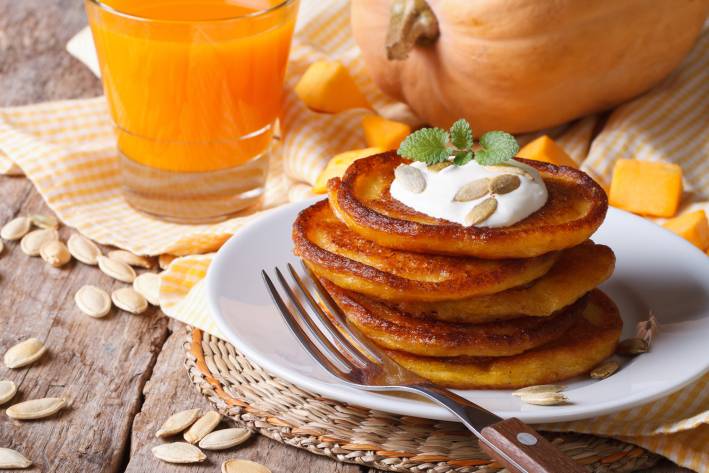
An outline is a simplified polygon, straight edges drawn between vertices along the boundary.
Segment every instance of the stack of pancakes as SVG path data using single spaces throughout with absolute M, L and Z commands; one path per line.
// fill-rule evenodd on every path
M 549 196 L 545 206 L 521 222 L 502 228 L 468 227 L 423 215 L 393 199 L 389 192 L 395 168 L 405 162 L 392 152 L 357 160 L 342 178 L 329 181 L 329 198 L 302 211 L 293 225 L 295 252 L 316 275 L 350 322 L 406 368 L 442 385 L 460 388 L 512 388 L 554 382 L 585 373 L 612 354 L 619 338 L 622 323 L 614 303 L 595 287 L 612 275 L 615 259 L 612 250 L 587 240 L 604 219 L 607 208 L 605 192 L 584 172 L 539 162 L 519 160 L 537 170 L 545 181 Z

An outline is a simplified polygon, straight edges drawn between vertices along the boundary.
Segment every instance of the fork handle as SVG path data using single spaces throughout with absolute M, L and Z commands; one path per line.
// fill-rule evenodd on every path
M 485 452 L 513 473 L 587 473 L 586 469 L 575 462 L 528 425 L 515 418 L 511 418 L 503 420 L 464 398 L 446 389 L 433 385 L 418 385 L 409 387 L 444 406 L 455 415 L 472 432 L 479 437 L 479 444 Z

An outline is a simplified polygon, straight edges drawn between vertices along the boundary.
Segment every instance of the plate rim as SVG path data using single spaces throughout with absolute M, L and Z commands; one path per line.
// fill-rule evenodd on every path
M 218 287 L 217 275 L 222 273 L 221 267 L 226 264 L 226 254 L 230 253 L 243 234 L 254 227 L 283 213 L 287 214 L 327 198 L 326 196 L 317 196 L 305 200 L 286 204 L 270 210 L 252 220 L 228 239 L 215 254 L 206 274 L 206 292 L 208 309 L 212 318 L 229 343 L 233 345 L 250 360 L 270 373 L 304 389 L 331 398 L 336 401 L 397 415 L 413 416 L 446 421 L 458 421 L 447 409 L 422 399 L 412 400 L 386 396 L 377 399 L 377 406 L 371 406 L 372 402 L 358 403 L 342 393 L 342 389 L 355 393 L 359 391 L 355 388 L 350 388 L 338 382 L 334 375 L 332 383 L 301 375 L 277 364 L 250 347 L 248 342 L 234 332 L 219 308 L 217 291 Z M 709 363 L 704 368 L 700 369 L 676 384 L 645 394 L 650 388 L 634 393 L 630 396 L 594 404 L 555 406 L 553 411 L 546 407 L 521 411 L 494 411 L 502 417 L 514 416 L 526 422 L 536 424 L 580 420 L 625 410 L 649 403 L 678 391 L 709 372 Z M 615 213 L 640 225 L 648 225 L 666 232 L 685 244 L 694 248 L 699 255 L 707 257 L 702 251 L 678 235 L 644 218 L 617 208 L 609 207 L 608 213 Z M 421 411 L 422 404 L 428 407 L 426 412 Z M 502 392 L 511 390 L 488 390 Z M 311 360 L 316 363 L 314 359 L 308 354 Z

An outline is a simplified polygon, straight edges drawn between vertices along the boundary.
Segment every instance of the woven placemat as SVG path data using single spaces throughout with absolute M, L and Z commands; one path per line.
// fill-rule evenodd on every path
M 480 450 L 472 435 L 459 424 L 391 414 L 350 405 L 318 396 L 273 376 L 252 363 L 229 343 L 196 329 L 188 328 L 185 344 L 187 369 L 192 382 L 220 413 L 272 439 L 344 462 L 367 466 L 387 471 L 425 473 L 493 473 L 502 468 Z M 546 437 L 579 463 L 587 466 L 589 472 L 629 472 L 653 466 L 660 457 L 635 446 L 613 439 L 581 434 L 544 432 Z

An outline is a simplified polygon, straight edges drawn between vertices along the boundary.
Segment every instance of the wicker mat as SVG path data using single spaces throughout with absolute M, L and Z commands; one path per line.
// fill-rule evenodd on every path
M 489 459 L 478 447 L 471 434 L 459 424 L 390 414 L 345 404 L 315 395 L 277 378 L 250 362 L 230 344 L 197 329 L 189 329 L 185 344 L 187 369 L 192 382 L 222 414 L 272 439 L 340 461 L 396 472 L 435 473 L 459 472 L 492 473 L 500 471 L 501 467 Z M 660 457 L 637 447 L 617 440 L 588 435 L 544 432 L 547 438 L 591 472 L 629 472 L 652 466 Z

